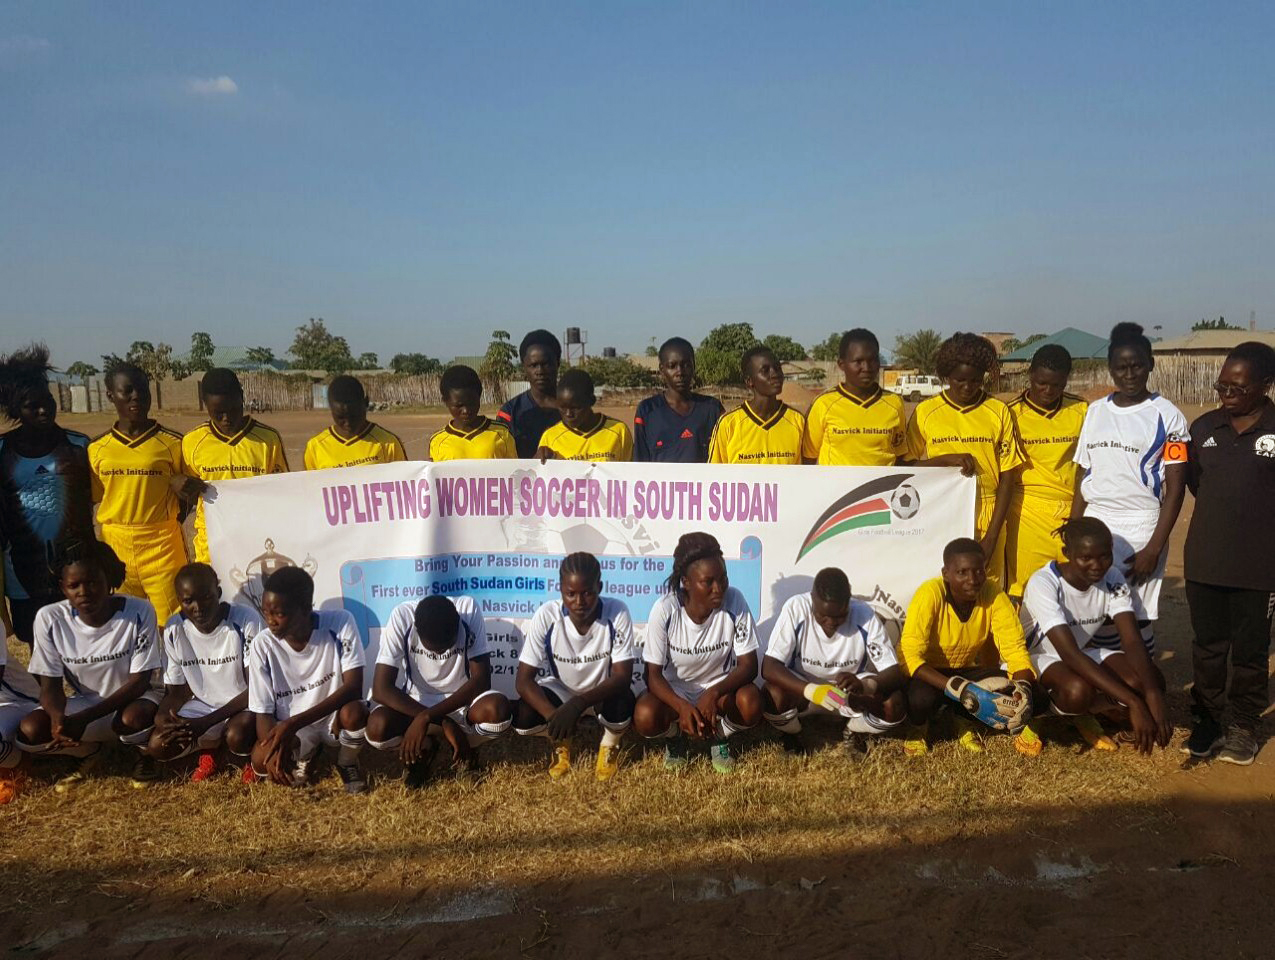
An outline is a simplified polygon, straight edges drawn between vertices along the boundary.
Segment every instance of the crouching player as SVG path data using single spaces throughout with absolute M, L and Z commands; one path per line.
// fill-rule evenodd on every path
M 41 707 L 24 716 L 19 727 L 19 747 L 25 752 L 86 758 L 96 753 L 102 743 L 119 741 L 142 749 L 149 741 L 160 695 L 151 685 L 152 674 L 162 663 L 153 606 L 147 600 L 114 594 L 125 580 L 125 566 L 108 545 L 97 541 L 76 541 L 59 545 L 50 569 L 66 600 L 45 606 L 36 614 L 30 673 L 39 679 Z M 156 778 L 154 760 L 142 752 L 133 770 L 132 785 L 143 788 Z M 57 782 L 55 790 L 63 793 L 83 780 L 87 771 L 82 767 Z M 64 680 L 77 692 L 69 698 L 65 695 Z
M 0 805 L 10 802 L 17 796 L 26 778 L 21 770 L 23 754 L 14 742 L 22 718 L 39 707 L 39 686 L 20 663 L 7 663 L 7 645 L 5 628 L 0 623 Z
M 1091 747 L 1110 750 L 1117 748 L 1092 714 L 1113 715 L 1130 726 L 1137 750 L 1148 755 L 1154 746 L 1166 747 L 1172 734 L 1164 696 L 1165 682 L 1138 627 L 1137 604 L 1124 577 L 1113 564 L 1113 536 L 1105 524 L 1092 516 L 1069 520 L 1059 529 L 1066 561 L 1043 566 L 1027 581 L 1021 613 L 1033 666 L 1056 711 L 1074 716 L 1076 727 Z
M 735 762 L 727 738 L 759 723 L 763 714 L 762 694 L 754 683 L 758 673 L 758 639 L 755 624 L 746 600 L 738 590 L 729 586 L 725 561 L 718 540 L 706 533 L 683 534 L 675 548 L 667 592 L 655 603 L 649 616 L 644 653 L 647 689 L 638 701 L 635 717 L 636 732 L 647 738 L 670 738 L 665 751 L 665 768 L 676 770 L 685 767 L 687 760 L 685 736 L 712 740 L 710 755 L 714 770 L 721 775 L 735 772 Z
M 783 607 L 772 632 L 762 667 L 765 718 L 780 732 L 784 748 L 791 753 L 804 753 L 799 715 L 820 709 L 845 716 L 844 739 L 849 753 L 860 756 L 868 750 L 867 735 L 880 734 L 898 725 L 906 716 L 905 680 L 881 621 L 869 605 L 853 599 L 848 579 L 840 568 L 825 568 L 816 575 L 811 592 L 790 598 Z
M 364 649 L 352 616 L 344 610 L 314 610 L 313 603 L 314 582 L 308 573 L 298 567 L 284 567 L 266 577 L 261 607 L 266 628 L 253 641 L 249 658 L 249 708 L 255 716 L 257 742 L 251 753 L 251 766 L 257 778 L 266 777 L 277 784 L 303 786 L 310 782 L 314 761 L 323 745 L 338 746 L 336 769 L 348 793 L 363 793 L 367 786 L 357 763 L 369 712 L 362 698 Z
M 514 719 L 515 730 L 521 736 L 547 735 L 553 748 L 549 776 L 556 780 L 570 772 L 570 739 L 580 716 L 593 712 L 603 730 L 594 771 L 599 781 L 609 781 L 618 770 L 619 742 L 633 720 L 635 699 L 631 686 L 635 651 L 632 623 L 627 606 L 621 600 L 601 596 L 602 583 L 600 563 L 591 553 L 579 552 L 565 556 L 560 566 L 561 602 L 553 601 L 541 605 L 525 634 L 516 676 L 517 703 Z
M 165 694 L 159 705 L 153 732 L 147 750 L 156 760 L 171 761 L 198 751 L 199 757 L 190 780 L 203 783 L 217 771 L 216 749 L 224 743 L 229 753 L 245 760 L 244 780 L 250 783 L 254 778 L 246 762 L 256 738 L 255 722 L 248 708 L 247 666 L 251 642 L 264 626 L 256 611 L 246 606 L 224 603 L 217 574 L 207 564 L 191 563 L 179 569 L 173 583 L 180 610 L 164 626 L 163 639 Z
M 995 702 L 1007 707 L 1010 699 L 1025 707 L 1007 726 L 1018 733 L 1014 744 L 1022 754 L 1037 755 L 1042 742 L 1024 723 L 1030 719 L 1030 684 L 1035 675 L 1026 649 L 1022 626 L 1009 598 L 987 575 L 987 560 L 978 540 L 959 538 L 945 546 L 941 576 L 921 584 L 910 602 L 899 648 L 910 680 L 907 689 L 909 719 L 913 727 L 904 741 L 904 750 L 909 757 L 927 754 L 928 723 L 948 698 L 956 701 L 958 742 L 964 749 L 978 753 L 984 749 L 972 720 L 995 721 Z M 993 690 L 1011 687 L 1004 701 L 996 700 Z M 1007 684 L 1000 663 L 1005 663 L 1015 684 Z
M 471 597 L 428 596 L 415 604 L 409 601 L 396 606 L 382 632 L 372 687 L 375 705 L 367 724 L 367 744 L 379 750 L 397 750 L 406 769 L 405 786 L 418 790 L 428 781 L 430 766 L 441 745 L 439 735 L 451 747 L 453 767 L 460 771 L 469 766 L 472 748 L 507 731 L 511 724 L 511 705 L 503 695 L 491 689 L 490 653 L 483 616 Z

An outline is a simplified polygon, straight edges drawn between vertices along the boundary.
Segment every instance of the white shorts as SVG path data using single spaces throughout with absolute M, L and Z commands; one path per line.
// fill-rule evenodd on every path
M 484 699 L 492 696 L 501 695 L 499 690 L 490 689 L 481 693 L 467 706 L 458 708 L 446 715 L 464 732 L 471 747 L 477 747 L 482 743 L 504 733 L 509 728 L 511 721 L 496 725 L 483 724 L 477 727 L 470 723 L 468 716 L 470 709 Z M 377 750 L 394 750 L 402 744 L 402 735 L 385 741 L 377 741 L 367 740 L 368 744 Z M 429 707 L 441 702 L 446 696 L 430 697 L 433 702 L 422 702 L 422 706 Z M 441 725 L 432 723 L 428 732 L 437 735 L 441 730 Z M 373 702 L 372 707 L 376 709 L 383 705 Z
M 902 721 L 891 722 L 871 714 L 866 714 L 846 708 L 842 710 L 830 711 L 807 701 L 805 707 L 784 712 L 777 718 L 782 722 L 795 717 L 824 716 L 838 716 L 848 720 L 863 720 L 875 730 L 883 732 L 898 726 Z M 809 676 L 800 670 L 789 668 L 793 675 L 808 683 L 821 684 L 833 684 L 832 679 Z M 855 675 L 860 681 L 878 676 L 876 671 L 864 671 Z
M 21 755 L 16 745 L 16 733 L 22 719 L 39 706 L 36 701 L 14 700 L 0 702 L 0 769 L 14 766 L 19 762 Z
M 1113 536 L 1113 565 L 1124 575 L 1128 560 L 1139 550 L 1146 546 L 1154 532 L 1157 520 L 1146 518 L 1139 514 L 1132 518 L 1107 515 L 1088 507 L 1085 514 L 1101 520 L 1110 530 Z M 1154 571 L 1146 580 L 1138 584 L 1130 583 L 1135 619 L 1140 622 L 1149 621 L 1153 624 L 1158 618 L 1158 602 L 1167 563 L 1167 548 L 1161 555 Z M 1144 639 L 1150 639 L 1153 635 L 1152 628 L 1144 628 Z M 1108 627 L 1111 636 L 1115 636 L 1114 627 Z
M 83 735 L 79 738 L 81 742 L 89 742 L 110 743 L 120 741 L 120 736 L 113 730 L 112 726 L 116 713 L 110 713 L 93 721 L 86 727 Z M 76 695 L 67 698 L 64 712 L 68 715 L 80 712 L 101 702 L 103 698 L 92 695 Z M 162 697 L 162 692 L 152 688 L 145 691 L 138 699 L 158 704 Z M 143 744 L 150 734 L 148 729 L 146 737 L 142 737 L 142 732 L 131 736 Z
M 1039 646 L 1029 653 L 1032 666 L 1038 677 L 1042 677 L 1046 669 L 1062 661 L 1053 645 L 1046 638 Z M 1123 652 L 1120 647 L 1114 647 L 1089 645 L 1081 649 L 1081 652 L 1096 664 L 1102 664 L 1107 658 Z M 1149 641 L 1143 638 L 1149 655 L 1154 657 L 1155 651 L 1154 637 Z
M 189 755 L 195 752 L 213 750 L 219 746 L 223 739 L 227 720 L 222 720 L 211 727 L 196 741 L 192 743 L 181 753 L 171 759 L 178 759 Z M 198 719 L 206 716 L 221 708 L 212 706 L 196 698 L 192 697 L 179 708 L 177 712 L 179 717 L 186 719 Z

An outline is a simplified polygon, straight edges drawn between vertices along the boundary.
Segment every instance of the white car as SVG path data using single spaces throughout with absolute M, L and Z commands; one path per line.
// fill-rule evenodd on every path
M 928 397 L 935 396 L 942 392 L 943 386 L 938 376 L 916 374 L 900 376 L 893 388 L 895 392 L 914 403 Z

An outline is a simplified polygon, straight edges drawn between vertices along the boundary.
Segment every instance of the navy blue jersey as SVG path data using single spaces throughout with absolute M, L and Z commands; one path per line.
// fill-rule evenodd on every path
M 716 398 L 692 393 L 692 408 L 686 416 L 682 416 L 669 405 L 663 393 L 643 400 L 636 410 L 634 432 L 634 457 L 636 461 L 652 462 L 707 463 L 710 442 L 714 426 L 723 413 L 723 405 Z
M 513 435 L 518 456 L 525 459 L 535 457 L 542 435 L 546 429 L 559 423 L 562 418 L 556 407 L 544 408 L 535 403 L 529 390 L 519 394 L 504 404 L 497 415 L 509 428 Z

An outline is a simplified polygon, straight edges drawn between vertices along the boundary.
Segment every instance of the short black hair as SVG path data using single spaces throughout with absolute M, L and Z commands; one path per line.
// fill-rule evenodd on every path
M 553 333 L 544 329 L 536 329 L 526 334 L 521 341 L 519 348 L 519 354 L 520 362 L 525 362 L 528 351 L 534 347 L 541 347 L 551 354 L 555 362 L 560 364 L 562 355 L 561 343 Z
M 1108 362 L 1112 360 L 1116 350 L 1131 346 L 1141 349 L 1149 360 L 1153 362 L 1152 346 L 1150 340 L 1145 336 L 1142 325 L 1131 322 L 1121 322 L 1114 326 L 1110 335 L 1108 350 Z
M 666 340 L 659 348 L 657 356 L 661 363 L 663 362 L 666 352 L 674 350 L 679 350 L 694 361 L 695 355 L 695 351 L 693 346 L 689 340 L 681 337 L 673 337 Z
M 1055 532 L 1062 541 L 1064 554 L 1070 556 L 1072 548 L 1083 540 L 1096 539 L 1110 547 L 1113 545 L 1113 537 L 1110 530 L 1102 520 L 1090 515 L 1067 519 Z
M 454 365 L 447 368 L 442 375 L 440 381 L 440 393 L 445 401 L 450 391 L 461 390 L 471 390 L 477 392 L 481 397 L 482 389 L 482 382 L 478 373 L 470 367 L 465 365 Z
M 777 361 L 773 352 L 770 348 L 760 344 L 745 351 L 741 359 L 741 374 L 746 380 L 750 375 L 750 367 L 754 359 L 765 356 Z
M 137 386 L 148 390 L 150 385 L 149 375 L 141 367 L 134 363 L 126 361 L 118 361 L 107 366 L 104 372 L 104 382 L 109 390 L 115 379 L 122 376 L 127 377 Z
M 843 570 L 833 567 L 829 567 L 820 570 L 815 576 L 811 593 L 826 603 L 848 603 L 851 598 L 851 589 L 849 581 Z
M 559 380 L 557 389 L 560 396 L 563 391 L 569 391 L 580 401 L 590 405 L 596 402 L 595 388 L 593 379 L 585 370 L 578 368 L 572 368 L 563 373 Z
M 1224 363 L 1229 363 L 1234 361 L 1247 363 L 1251 368 L 1258 381 L 1262 383 L 1268 383 L 1275 379 L 1275 349 L 1265 343 L 1258 341 L 1245 341 L 1235 346 L 1228 354 Z
M 49 569 L 55 580 L 61 581 L 67 567 L 78 564 L 97 570 L 105 576 L 109 588 L 114 591 L 122 585 L 126 576 L 126 566 L 108 544 L 95 539 L 63 539 L 50 547 Z
M 333 378 L 328 387 L 327 395 L 329 402 L 336 402 L 344 404 L 355 404 L 366 403 L 367 399 L 366 390 L 360 380 L 353 376 L 344 374 Z
M 313 608 L 314 582 L 311 576 L 302 568 L 294 566 L 285 566 L 271 573 L 262 584 L 264 592 L 273 593 L 286 599 L 292 609 Z
M 227 368 L 212 368 L 204 373 L 200 383 L 200 397 L 219 396 L 243 397 L 243 390 L 242 385 L 234 371 Z
M 18 421 L 22 405 L 28 396 L 37 391 L 49 391 L 48 375 L 51 369 L 48 347 L 42 343 L 32 343 L 27 346 L 0 358 L 0 403 L 9 419 Z
M 843 333 L 839 343 L 838 358 L 844 358 L 850 345 L 854 343 L 860 343 L 868 345 L 880 356 L 880 347 L 878 339 L 875 334 L 864 328 L 853 328 Z
M 986 338 L 974 333 L 957 332 L 941 344 L 935 362 L 936 373 L 941 377 L 948 377 L 959 365 L 967 365 L 986 374 L 996 368 L 998 361 L 998 356 L 995 346 Z
M 983 548 L 977 540 L 967 537 L 962 537 L 953 540 L 946 545 L 943 551 L 943 565 L 947 566 L 951 560 L 960 555 L 973 554 L 984 556 Z
M 1030 365 L 1029 370 L 1044 369 L 1069 375 L 1071 371 L 1073 362 L 1070 354 L 1065 348 L 1058 344 L 1046 344 L 1034 352 Z
M 190 562 L 181 567 L 174 576 L 174 585 L 186 581 L 210 580 L 214 584 L 219 585 L 220 581 L 215 571 L 210 565 L 200 562 Z
M 423 598 L 417 605 L 414 612 L 414 624 L 419 635 L 429 646 L 438 648 L 452 643 L 456 635 L 460 622 L 459 614 L 452 600 L 445 596 L 433 595 Z

